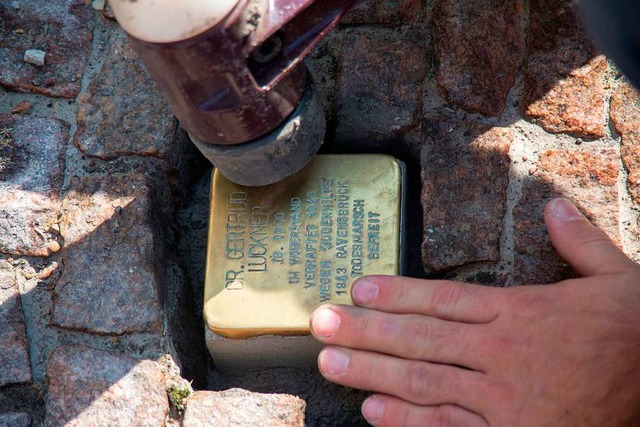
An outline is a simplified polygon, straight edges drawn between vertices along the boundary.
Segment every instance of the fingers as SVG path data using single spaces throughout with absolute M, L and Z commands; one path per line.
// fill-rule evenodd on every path
M 315 338 L 324 343 L 397 356 L 402 358 L 458 365 L 473 369 L 483 370 L 482 359 L 478 351 L 483 345 L 482 325 L 477 325 L 446 321 L 419 315 L 405 315 L 391 314 L 356 307 L 338 306 L 323 306 L 316 310 L 311 317 L 311 331 Z
M 479 415 L 454 405 L 428 406 L 420 406 L 409 403 L 391 396 L 383 395 L 373 395 L 366 399 L 362 406 L 362 412 L 367 422 L 375 427 L 384 427 L 389 426 L 396 427 L 431 426 L 454 427 L 488 427 L 488 423 Z
M 352 287 L 351 294 L 355 304 L 364 307 L 371 308 L 391 313 L 405 314 L 414 313 L 449 320 L 472 323 L 486 323 L 492 321 L 498 315 L 499 299 L 502 294 L 499 289 L 448 281 L 432 281 L 391 276 L 369 276 L 357 280 Z
M 609 238 L 603 231 L 593 225 L 589 221 L 569 200 L 560 198 L 548 203 L 545 210 L 545 220 L 552 243 L 561 256 L 567 261 L 583 276 L 589 276 L 622 273 L 629 270 L 634 264 Z
M 402 359 L 386 355 L 337 347 L 325 347 L 318 357 L 318 366 L 324 377 L 333 382 L 350 387 L 387 394 L 418 405 L 431 405 L 454 404 L 473 411 L 479 409 L 490 394 L 488 382 L 484 374 L 452 366 Z

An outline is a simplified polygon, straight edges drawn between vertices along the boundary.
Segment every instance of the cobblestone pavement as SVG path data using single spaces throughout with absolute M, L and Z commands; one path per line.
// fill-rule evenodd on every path
M 209 166 L 190 144 L 103 2 L 19 0 L 0 2 L 0 426 L 56 425 L 199 425 L 213 419 L 233 425 L 258 425 L 263 420 L 290 425 L 362 425 L 359 409 L 364 393 L 329 385 L 313 370 L 283 369 L 227 378 L 217 374 L 205 350 L 201 315 Z M 481 0 L 363 0 L 309 57 L 307 63 L 319 87 L 329 121 L 325 152 L 383 152 L 398 156 L 408 164 L 412 183 L 410 242 L 413 276 L 426 274 L 495 286 L 549 283 L 575 274 L 552 250 L 541 219 L 544 203 L 559 194 L 572 199 L 632 257 L 639 262 L 640 164 L 640 97 L 611 63 L 594 49 L 578 19 L 573 1 Z M 32 48 L 46 52 L 43 67 L 26 62 L 23 54 Z

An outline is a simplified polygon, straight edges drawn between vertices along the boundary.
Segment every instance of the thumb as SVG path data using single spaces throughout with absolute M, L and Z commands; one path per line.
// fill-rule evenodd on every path
M 561 256 L 568 262 L 583 276 L 588 276 L 612 274 L 627 271 L 633 263 L 610 239 L 603 231 L 592 224 L 576 207 L 573 203 L 566 199 L 558 198 L 548 203 L 545 210 L 545 221 L 552 243 Z

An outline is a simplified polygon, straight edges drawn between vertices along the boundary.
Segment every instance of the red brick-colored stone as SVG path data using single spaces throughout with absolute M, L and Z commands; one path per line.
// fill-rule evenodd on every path
M 513 130 L 506 128 L 480 126 L 463 122 L 460 126 L 447 120 L 430 123 L 430 135 L 422 153 L 422 201 L 424 220 L 423 262 L 427 270 L 443 270 L 475 262 L 499 260 L 503 218 L 505 214 L 510 160 L 509 150 L 514 138 Z
M 226 426 L 271 426 L 304 427 L 306 402 L 295 396 L 280 394 L 261 394 L 239 389 L 232 389 L 220 392 L 206 391 L 195 392 L 187 401 L 187 405 L 182 427 L 203 427 L 215 425 Z
M 57 209 L 58 205 L 52 200 L 41 194 L 16 189 L 4 191 L 0 189 L 1 198 L 0 199 L 0 253 L 42 257 L 51 255 L 61 249 L 57 234 L 51 231 L 53 226 L 57 223 L 58 217 Z
M 48 230 L 57 222 L 57 211 L 56 198 L 62 184 L 65 161 L 66 146 L 69 136 L 69 125 L 61 120 L 50 118 L 25 117 L 17 115 L 0 115 L 0 253 L 33 256 L 47 256 L 59 249 L 58 236 Z
M 133 155 L 165 157 L 173 144 L 177 123 L 164 98 L 122 33 L 117 33 L 106 58 L 98 75 L 89 85 L 85 93 L 79 98 L 77 119 L 78 129 L 74 138 L 74 144 L 86 154 L 104 159 L 112 159 L 125 155 Z
M 536 171 L 523 182 L 522 197 L 513 211 L 515 226 L 515 267 L 514 278 L 515 284 L 536 283 L 550 283 L 575 276 L 575 271 L 559 257 L 553 248 L 547 234 L 543 214 L 546 203 L 556 197 L 564 197 L 573 201 L 593 222 L 604 230 L 616 243 L 620 242 L 619 227 L 617 182 L 619 171 L 619 156 L 615 149 L 595 149 L 590 151 L 582 150 L 549 150 L 542 153 L 539 158 Z
M 4 1 L 0 3 L 0 20 L 3 24 L 0 28 L 0 84 L 11 90 L 22 92 L 33 92 L 55 97 L 70 98 L 76 97 L 80 90 L 80 82 L 91 48 L 92 34 L 94 23 L 94 12 L 89 5 L 82 1 L 68 0 L 51 1 L 47 0 L 30 0 L 18 2 Z M 24 52 L 30 49 L 38 49 L 46 52 L 44 67 L 37 67 L 23 61 Z M 20 7 L 15 8 L 14 3 Z
M 16 104 L 11 110 L 11 114 L 29 115 L 32 105 L 30 102 L 26 101 Z
M 616 90 L 612 96 L 611 101 L 610 115 L 616 130 L 621 136 L 621 154 L 624 165 L 628 172 L 627 186 L 632 197 L 635 203 L 640 204 L 640 95 L 637 90 L 627 83 L 623 83 Z
M 343 19 L 341 22 L 347 24 L 374 24 L 397 25 L 418 23 L 422 23 L 425 18 L 425 0 L 361 0 Z
M 136 426 L 163 427 L 169 407 L 163 375 L 157 363 L 147 360 L 139 360 L 126 356 L 78 346 L 62 346 L 53 351 L 47 366 L 48 388 L 46 403 L 46 415 L 45 426 L 88 426 L 92 425 L 115 426 Z
M 10 265 L 4 262 L 0 262 L 0 361 L 0 387 L 11 384 L 29 383 L 32 379 L 27 340 L 20 295 L 15 279 L 15 275 Z
M 120 334 L 136 332 L 147 332 L 160 333 L 162 329 L 162 310 L 159 300 L 160 284 L 157 270 L 161 245 L 153 221 L 153 196 L 144 176 L 134 175 L 116 175 L 104 178 L 84 178 L 72 182 L 73 191 L 64 198 L 60 227 L 65 243 L 63 254 L 64 272 L 55 286 L 54 303 L 51 322 L 63 328 L 106 334 Z
M 420 30 L 414 29 L 403 31 L 385 28 L 358 28 L 346 32 L 342 46 L 336 102 L 337 106 L 337 120 L 336 139 L 340 142 L 365 142 L 369 145 L 381 141 L 399 141 L 420 126 L 422 106 L 422 88 L 427 69 L 424 35 Z
M 524 6 L 522 0 L 508 0 L 504 1 L 482 0 L 473 1 L 461 0 L 436 0 L 434 4 L 434 34 L 436 61 L 438 68 L 437 80 L 446 100 L 468 111 L 491 116 L 498 116 L 505 108 L 508 94 L 516 79 L 526 40 Z
M 603 56 L 598 56 L 581 23 L 575 2 L 571 0 L 533 0 L 531 6 L 530 53 L 525 69 L 524 89 L 522 108 L 523 114 L 535 120 L 548 131 L 553 133 L 568 132 L 582 137 L 596 138 L 605 136 L 604 79 L 607 69 L 607 62 Z

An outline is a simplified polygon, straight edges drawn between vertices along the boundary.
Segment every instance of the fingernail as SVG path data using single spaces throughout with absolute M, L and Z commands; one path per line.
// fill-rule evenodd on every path
M 337 375 L 343 375 L 347 370 L 349 362 L 349 355 L 342 350 L 335 348 L 326 348 L 320 355 L 320 366 L 322 374 Z
M 362 407 L 362 413 L 368 423 L 375 427 L 381 420 L 384 414 L 385 410 L 385 403 L 375 395 L 371 396 L 364 401 Z
M 352 298 L 356 304 L 365 306 L 370 305 L 375 301 L 378 295 L 379 290 L 378 285 L 366 279 L 359 279 L 354 285 L 352 291 Z
M 550 210 L 556 217 L 563 221 L 570 221 L 584 219 L 584 216 L 571 201 L 563 198 L 557 198 L 551 202 Z
M 318 336 L 324 338 L 329 338 L 335 335 L 341 324 L 341 318 L 337 313 L 328 307 L 320 308 L 313 313 L 311 320 L 311 326 Z

